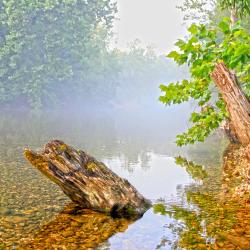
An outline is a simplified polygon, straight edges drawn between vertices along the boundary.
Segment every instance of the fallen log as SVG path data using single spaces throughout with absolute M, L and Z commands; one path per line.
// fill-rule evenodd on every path
M 151 202 L 143 197 L 127 180 L 122 178 L 106 167 L 103 163 L 98 161 L 81 150 L 77 150 L 58 140 L 50 141 L 41 152 L 35 152 L 29 149 L 24 149 L 24 155 L 28 161 L 55 183 L 58 184 L 65 194 L 73 201 L 77 203 L 83 208 L 90 209 L 101 212 L 108 213 L 113 217 L 140 217 L 149 209 Z

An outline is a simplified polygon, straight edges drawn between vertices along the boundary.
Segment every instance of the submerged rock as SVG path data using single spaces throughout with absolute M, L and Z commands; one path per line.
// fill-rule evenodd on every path
M 11 215 L 12 214 L 12 210 L 4 207 L 0 207 L 0 215 L 5 216 Z

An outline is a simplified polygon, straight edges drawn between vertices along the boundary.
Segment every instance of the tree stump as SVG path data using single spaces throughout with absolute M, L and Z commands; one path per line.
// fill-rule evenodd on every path
M 46 145 L 43 151 L 39 152 L 34 152 L 29 149 L 24 149 L 24 155 L 28 161 L 55 183 L 58 184 L 65 194 L 73 201 L 77 203 L 83 208 L 91 209 L 97 211 L 107 213 L 114 217 L 140 217 L 148 210 L 151 205 L 151 202 L 143 197 L 127 180 L 120 177 L 106 167 L 103 163 L 98 161 L 81 150 L 77 150 L 67 145 L 63 142 L 58 140 L 53 140 Z
M 248 99 L 240 87 L 238 83 L 236 75 L 226 67 L 226 65 L 222 62 L 217 64 L 214 70 L 211 75 L 212 78 L 217 86 L 219 90 L 222 95 L 222 97 L 226 104 L 226 107 L 230 117 L 230 122 L 236 136 L 240 143 L 244 146 L 250 145 L 250 103 Z

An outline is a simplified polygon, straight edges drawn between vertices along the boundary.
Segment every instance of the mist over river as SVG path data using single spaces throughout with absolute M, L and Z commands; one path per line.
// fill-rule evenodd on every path
M 198 207 L 187 199 L 186 195 L 188 190 L 202 186 L 202 180 L 196 176 L 192 176 L 191 165 L 179 160 L 183 159 L 194 160 L 204 166 L 199 166 L 200 170 L 213 172 L 217 167 L 216 173 L 213 177 L 213 184 L 212 193 L 219 188 L 221 156 L 226 142 L 217 143 L 214 139 L 208 140 L 207 144 L 180 148 L 175 145 L 175 135 L 183 131 L 189 125 L 185 121 L 191 106 L 187 105 L 168 109 L 159 107 L 145 110 L 141 108 L 130 110 L 100 108 L 86 110 L 60 110 L 37 112 L 1 112 L 0 131 L 1 140 L 0 149 L 0 216 L 0 249 L 17 249 L 28 242 L 31 250 L 36 248 L 31 245 L 40 244 L 45 247 L 51 245 L 55 248 L 59 246 L 55 238 L 60 238 L 60 249 L 85 249 L 90 246 L 100 249 L 155 249 L 161 245 L 160 249 L 171 249 L 174 244 L 178 244 L 178 231 L 173 230 L 172 225 L 183 227 L 185 223 L 175 219 L 173 214 L 160 214 L 153 208 L 146 212 L 142 218 L 134 222 L 130 222 L 122 231 L 114 230 L 107 240 L 103 240 L 97 229 L 94 240 L 91 241 L 92 235 L 84 240 L 81 236 L 77 237 L 77 230 L 85 225 L 88 221 L 81 222 L 81 227 L 76 223 L 68 223 L 67 228 L 62 230 L 57 222 L 65 208 L 71 203 L 58 187 L 28 163 L 23 156 L 23 149 L 27 147 L 38 149 L 51 139 L 59 139 L 70 145 L 84 150 L 103 162 L 119 175 L 126 178 L 146 197 L 152 200 L 154 204 L 162 203 L 167 204 L 169 211 L 175 212 L 171 206 L 177 205 L 191 213 L 200 211 Z M 48 229 L 52 222 L 53 232 Z M 208 240 L 209 236 L 203 235 L 204 239 Z M 69 217 L 66 221 L 70 222 L 73 217 Z M 92 213 L 88 220 L 94 219 Z M 96 224 L 92 223 L 92 228 Z M 53 238 L 53 234 L 58 235 Z

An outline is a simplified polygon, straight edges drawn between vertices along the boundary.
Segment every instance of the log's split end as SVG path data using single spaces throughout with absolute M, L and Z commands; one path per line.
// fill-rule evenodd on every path
M 141 217 L 151 206 L 151 202 L 140 194 L 127 180 L 120 177 L 102 163 L 98 161 L 81 150 L 77 150 L 58 140 L 54 140 L 45 145 L 44 151 L 36 152 L 26 148 L 24 151 L 24 155 L 27 160 L 51 180 L 60 186 L 64 193 L 73 201 L 79 204 L 81 207 L 91 209 L 96 211 L 108 213 L 114 217 Z

